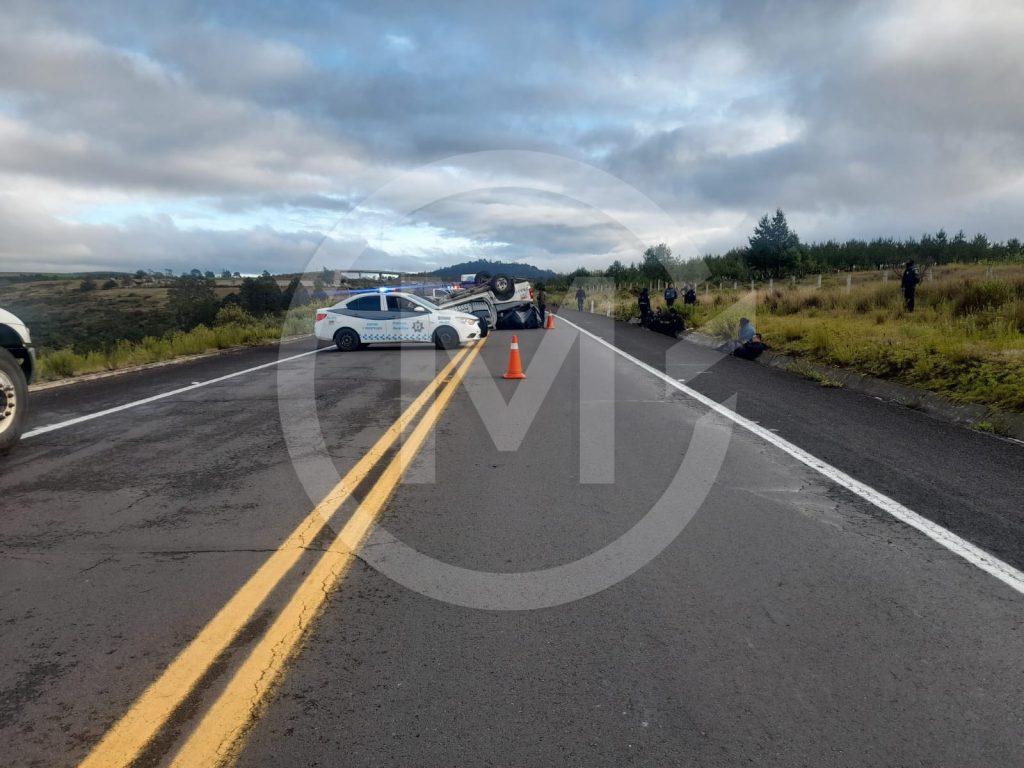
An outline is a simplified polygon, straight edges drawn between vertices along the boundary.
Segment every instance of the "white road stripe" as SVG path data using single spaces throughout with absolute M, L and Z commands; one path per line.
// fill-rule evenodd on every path
M 308 351 L 250 368 L 238 371 L 219 377 L 205 381 L 194 383 L 190 385 L 135 401 L 93 413 L 77 417 L 55 424 L 39 427 L 23 434 L 22 440 L 65 428 L 160 400 L 247 374 L 320 352 L 331 347 L 324 348 Z
M 644 370 L 783 451 L 836 484 L 848 490 L 904 523 L 920 531 L 937 543 L 1008 585 L 1019 593 L 1024 594 L 1024 573 L 880 492 L 807 452 L 776 434 L 638 359 L 562 316 L 563 321 Z

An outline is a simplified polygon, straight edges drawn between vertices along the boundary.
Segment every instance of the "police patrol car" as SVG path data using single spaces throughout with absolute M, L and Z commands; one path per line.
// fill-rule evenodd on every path
M 333 341 L 341 352 L 360 349 L 374 343 L 418 342 L 433 343 L 440 349 L 456 348 L 462 343 L 479 339 L 482 334 L 482 321 L 474 315 L 450 309 L 442 309 L 423 298 L 409 293 L 382 289 L 378 292 L 358 294 L 342 301 L 332 307 L 317 309 L 314 327 L 315 338 L 324 341 Z

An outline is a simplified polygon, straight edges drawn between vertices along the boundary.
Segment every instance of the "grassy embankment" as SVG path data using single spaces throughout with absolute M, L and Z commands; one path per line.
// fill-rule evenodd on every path
M 253 317 L 236 308 L 223 311 L 211 327 L 200 326 L 188 331 L 173 330 L 173 319 L 167 309 L 167 287 L 147 286 L 82 292 L 78 290 L 79 280 L 52 279 L 28 282 L 14 282 L 0 285 L 0 305 L 14 312 L 30 326 L 39 357 L 38 380 L 45 381 L 156 362 L 220 349 L 271 342 L 283 336 L 307 333 L 312 327 L 314 307 L 302 307 L 282 316 Z M 236 289 L 237 281 L 218 281 L 217 293 L 221 297 Z
M 39 382 L 90 373 L 124 368 L 227 348 L 268 343 L 283 337 L 311 332 L 314 307 L 307 306 L 295 309 L 283 316 L 254 317 L 238 309 L 222 310 L 216 323 L 210 327 L 201 325 L 188 331 L 178 331 L 159 336 L 146 336 L 140 341 L 121 340 L 104 350 L 79 352 L 67 347 L 53 350 L 42 349 L 39 356 Z
M 938 268 L 918 287 L 916 309 L 914 313 L 905 312 L 897 273 L 890 272 L 886 282 L 880 272 L 854 273 L 848 289 L 846 274 L 824 276 L 822 287 L 817 288 L 817 277 L 794 284 L 780 280 L 773 289 L 758 284 L 755 299 L 748 285 L 699 291 L 699 304 L 690 313 L 687 325 L 719 338 L 734 336 L 739 316 L 750 316 L 772 350 L 810 361 L 827 364 L 943 394 L 955 401 L 988 405 L 1024 414 L 1024 267 L 1008 265 L 980 266 L 952 265 Z M 635 294 L 608 290 L 592 292 L 596 312 L 626 319 L 637 315 Z M 653 306 L 665 306 L 659 295 Z

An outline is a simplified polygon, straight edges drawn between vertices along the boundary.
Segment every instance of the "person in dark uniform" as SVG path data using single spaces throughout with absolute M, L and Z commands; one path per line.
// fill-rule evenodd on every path
M 546 310 L 547 296 L 543 284 L 538 284 L 535 294 L 535 302 L 539 312 L 542 326 L 546 318 Z
M 581 285 L 576 292 L 575 296 L 577 303 L 578 311 L 582 312 L 584 308 L 584 302 L 586 297 L 586 293 Z
M 638 303 L 640 312 L 641 326 L 647 327 L 650 319 L 651 311 L 651 304 L 648 289 L 646 287 L 642 289 L 638 299 Z
M 913 260 L 906 262 L 906 267 L 901 278 L 901 285 L 904 295 L 906 311 L 910 312 L 914 312 L 916 286 L 920 283 L 920 278 Z
M 693 284 L 687 286 L 684 292 L 683 300 L 685 305 L 695 305 L 697 302 L 697 294 Z

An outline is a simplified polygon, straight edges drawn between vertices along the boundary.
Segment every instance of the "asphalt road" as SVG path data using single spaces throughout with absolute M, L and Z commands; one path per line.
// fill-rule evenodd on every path
M 352 565 L 319 594 L 308 616 L 267 696 L 245 703 L 253 718 L 222 756 L 244 766 L 559 765 L 1007 766 L 1024 764 L 1024 595 L 767 443 L 560 322 L 556 331 L 520 333 L 526 382 L 503 381 L 510 334 L 496 333 L 481 347 Z M 0 464 L 1 765 L 77 765 L 278 549 L 338 478 L 353 469 L 450 357 L 429 348 L 317 352 L 306 340 L 286 346 L 286 355 L 312 354 L 32 437 Z M 1023 447 L 848 391 L 823 389 L 808 381 L 596 317 L 565 311 L 568 318 L 1016 567 L 1024 566 Z M 197 738 L 317 568 L 388 476 L 389 452 L 280 578 L 134 761 L 138 765 L 168 764 Z M 277 350 L 261 349 L 35 393 L 31 428 L 51 425 L 278 360 Z

